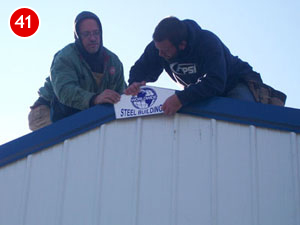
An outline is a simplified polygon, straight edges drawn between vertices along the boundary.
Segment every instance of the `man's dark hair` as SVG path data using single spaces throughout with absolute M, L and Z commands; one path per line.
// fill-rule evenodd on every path
M 165 40 L 169 40 L 173 45 L 177 47 L 182 41 L 187 40 L 187 29 L 185 24 L 177 18 L 175 17 L 167 17 L 159 22 L 159 24 L 157 25 L 153 34 L 153 40 L 157 42 L 160 42 Z

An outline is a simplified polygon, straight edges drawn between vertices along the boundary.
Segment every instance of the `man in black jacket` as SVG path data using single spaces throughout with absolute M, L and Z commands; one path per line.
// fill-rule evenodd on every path
M 146 48 L 142 55 L 131 68 L 129 78 L 129 87 L 125 90 L 125 94 L 130 95 L 136 95 L 139 91 L 140 86 L 144 85 L 148 82 L 152 82 L 156 81 L 164 69 L 173 80 L 183 86 L 184 90 L 176 92 L 166 100 L 162 107 L 166 115 L 174 115 L 182 106 L 214 96 L 221 96 L 228 97 L 255 102 L 257 100 L 249 88 L 248 81 L 253 81 L 262 85 L 261 75 L 253 71 L 251 66 L 237 57 L 232 55 L 229 50 L 216 35 L 209 31 L 201 29 L 199 25 L 193 20 L 180 20 L 175 17 L 169 17 L 162 20 L 155 29 L 153 36 L 153 40 Z

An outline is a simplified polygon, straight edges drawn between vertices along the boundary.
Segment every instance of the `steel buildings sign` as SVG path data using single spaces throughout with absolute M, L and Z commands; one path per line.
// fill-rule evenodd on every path
M 175 93 L 175 90 L 168 89 L 149 86 L 143 86 L 137 96 L 126 95 L 122 95 L 120 101 L 116 104 L 114 106 L 116 117 L 118 119 L 151 115 L 164 113 L 161 108 L 166 99 Z

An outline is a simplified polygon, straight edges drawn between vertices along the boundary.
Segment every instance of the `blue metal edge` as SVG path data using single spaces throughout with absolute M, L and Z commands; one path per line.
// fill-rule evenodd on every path
M 182 108 L 179 112 L 185 114 L 210 118 L 249 125 L 252 125 L 265 128 L 279 129 L 280 130 L 298 133 L 300 133 L 300 110 L 298 109 L 258 103 L 243 101 L 235 99 L 219 97 L 214 97 L 207 100 L 199 102 L 195 104 Z
M 31 154 L 42 150 L 46 148 L 62 142 L 65 140 L 85 132 L 94 128 L 100 126 L 105 123 L 115 120 L 115 115 L 113 105 L 98 105 L 58 121 L 50 125 L 33 132 L 7 143 L 0 146 L 0 167 L 23 158 Z
M 179 113 L 233 122 L 243 124 L 275 129 L 292 132 L 300 133 L 300 110 L 291 108 L 247 102 L 228 98 L 215 97 L 210 99 L 186 106 L 181 109 Z M 93 107 L 59 121 L 53 124 L 14 140 L 0 146 L 0 167 L 21 159 L 31 154 L 42 150 L 46 148 L 62 142 L 67 139 L 75 136 L 102 125 L 103 124 L 115 120 L 115 115 L 113 105 L 98 105 Z

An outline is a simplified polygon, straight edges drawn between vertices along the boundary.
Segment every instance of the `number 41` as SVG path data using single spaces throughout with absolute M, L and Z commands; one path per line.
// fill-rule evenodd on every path
M 15 25 L 20 25 L 22 29 L 24 25 L 23 19 L 23 15 L 21 15 L 17 21 L 16 20 Z M 28 20 L 28 28 L 30 28 L 30 14 L 29 16 L 24 19 L 27 20 Z

